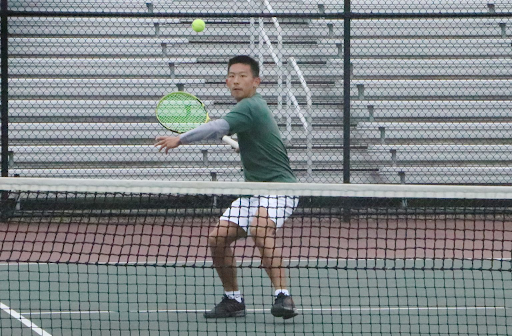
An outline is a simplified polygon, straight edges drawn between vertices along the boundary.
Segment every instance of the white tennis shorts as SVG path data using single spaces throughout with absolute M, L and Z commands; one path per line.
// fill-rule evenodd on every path
M 285 196 L 279 195 L 257 195 L 250 197 L 241 197 L 232 202 L 231 207 L 226 210 L 220 218 L 220 220 L 224 220 L 232 222 L 238 225 L 247 232 L 248 228 L 255 217 L 259 208 L 264 207 L 267 211 L 269 218 L 276 224 L 276 228 L 282 227 L 285 221 L 292 213 L 297 206 L 299 201 L 298 197 Z

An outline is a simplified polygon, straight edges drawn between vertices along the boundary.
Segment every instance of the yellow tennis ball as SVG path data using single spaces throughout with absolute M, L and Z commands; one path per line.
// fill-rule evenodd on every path
M 205 28 L 205 22 L 203 20 L 199 19 L 195 19 L 192 23 L 192 27 L 194 31 L 198 32 L 202 32 Z

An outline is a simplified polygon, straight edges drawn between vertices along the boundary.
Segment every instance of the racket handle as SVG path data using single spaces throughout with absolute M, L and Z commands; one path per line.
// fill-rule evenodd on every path
M 227 136 L 223 136 L 222 140 L 228 144 L 233 148 L 235 149 L 239 149 L 239 147 L 238 142 L 232 139 L 231 137 Z

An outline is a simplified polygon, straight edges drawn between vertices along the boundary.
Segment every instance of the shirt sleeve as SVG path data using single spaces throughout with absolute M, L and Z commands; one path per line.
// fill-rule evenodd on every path
M 253 117 L 251 111 L 250 105 L 245 101 L 243 100 L 237 104 L 228 114 L 222 118 L 229 123 L 229 135 L 242 132 L 249 130 L 253 124 Z
M 227 121 L 223 119 L 217 119 L 219 120 L 212 121 L 202 125 L 185 133 L 180 135 L 181 144 L 187 144 L 203 140 L 216 139 L 220 139 L 229 133 L 230 127 Z

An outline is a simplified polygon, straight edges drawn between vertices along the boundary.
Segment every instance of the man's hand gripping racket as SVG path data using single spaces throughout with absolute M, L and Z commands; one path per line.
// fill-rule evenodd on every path
M 203 103 L 196 97 L 188 93 L 180 91 L 168 94 L 162 98 L 157 105 L 156 110 L 156 117 L 160 124 L 167 129 L 180 134 L 184 133 L 206 123 L 210 120 L 208 113 Z M 179 147 L 179 137 L 156 137 L 157 142 L 156 146 L 160 146 L 160 150 L 164 148 L 168 149 Z M 224 136 L 222 140 L 238 151 L 239 148 L 238 143 L 228 136 Z

